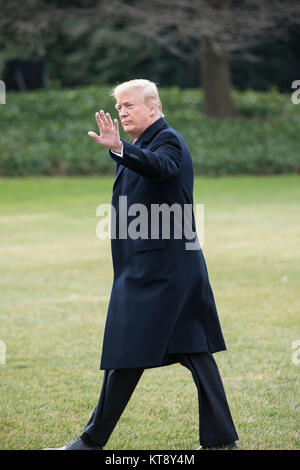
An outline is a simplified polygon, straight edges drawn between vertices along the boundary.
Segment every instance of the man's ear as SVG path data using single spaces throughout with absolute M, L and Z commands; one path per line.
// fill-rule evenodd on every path
M 150 103 L 149 106 L 150 115 L 151 117 L 155 116 L 155 115 L 157 112 L 157 107 L 155 103 Z

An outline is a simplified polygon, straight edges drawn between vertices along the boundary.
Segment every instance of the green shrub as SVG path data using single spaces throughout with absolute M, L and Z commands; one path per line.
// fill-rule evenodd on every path
M 273 90 L 267 93 L 250 91 L 234 92 L 234 98 L 239 114 L 239 118 L 218 120 L 205 118 L 201 112 L 202 90 L 184 90 L 174 87 L 160 90 L 165 117 L 169 123 L 183 135 L 193 155 L 195 173 L 209 175 L 236 174 L 263 174 L 298 173 L 300 169 L 300 160 L 298 144 L 300 126 L 299 121 L 300 106 L 291 103 L 290 95 L 283 95 Z M 91 86 L 83 88 L 42 90 L 22 93 L 7 92 L 6 105 L 0 105 L 1 121 L 0 150 L 0 176 L 53 175 L 89 175 L 114 174 L 115 164 L 109 157 L 107 151 L 92 140 L 86 133 L 90 130 L 97 130 L 95 112 L 102 108 L 117 117 L 113 99 L 109 95 L 110 86 L 100 87 Z M 130 141 L 129 136 L 121 135 Z

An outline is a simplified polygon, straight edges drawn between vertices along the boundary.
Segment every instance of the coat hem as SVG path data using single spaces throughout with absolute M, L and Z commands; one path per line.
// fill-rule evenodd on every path
M 184 354 L 195 354 L 206 353 L 215 354 L 215 353 L 227 350 L 226 346 L 221 348 L 216 348 L 209 350 L 187 351 L 172 353 L 167 353 L 163 360 L 155 364 L 151 363 L 141 364 L 137 365 L 127 364 L 119 366 L 118 365 L 107 367 L 101 363 L 99 370 L 122 369 L 126 369 L 139 368 L 148 369 L 166 366 L 174 364 L 180 362 L 180 356 Z

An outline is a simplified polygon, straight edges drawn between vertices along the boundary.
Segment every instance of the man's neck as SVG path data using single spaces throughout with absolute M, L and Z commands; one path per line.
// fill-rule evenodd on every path
M 163 116 L 160 115 L 158 116 L 156 116 L 144 130 L 138 134 L 134 133 L 129 133 L 129 134 L 132 139 L 136 139 L 136 140 L 148 129 Z

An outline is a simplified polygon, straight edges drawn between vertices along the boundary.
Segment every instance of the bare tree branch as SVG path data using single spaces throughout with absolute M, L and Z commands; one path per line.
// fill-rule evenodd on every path
M 24 42 L 24 39 L 36 46 L 38 41 L 47 43 L 54 36 L 57 29 L 63 21 L 77 22 L 86 21 L 91 27 L 98 28 L 107 22 L 113 24 L 126 24 L 126 30 L 140 36 L 152 39 L 176 55 L 183 57 L 193 56 L 191 45 L 204 39 L 211 41 L 216 51 L 225 52 L 247 51 L 257 45 L 268 42 L 287 39 L 289 34 L 289 27 L 293 25 L 300 26 L 300 0 L 173 0 L 169 2 L 162 0 L 112 0 L 108 1 L 100 0 L 93 7 L 79 8 L 72 7 L 64 8 L 54 7 L 51 3 L 35 0 L 23 0 L 21 6 L 19 0 L 0 0 L 0 35 L 2 39 L 9 38 L 17 42 Z M 126 34 L 121 27 L 120 32 L 120 41 L 126 41 Z

